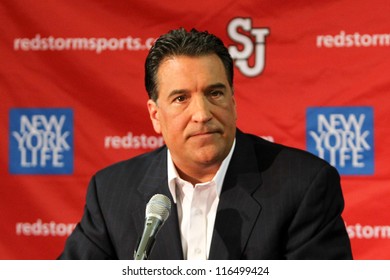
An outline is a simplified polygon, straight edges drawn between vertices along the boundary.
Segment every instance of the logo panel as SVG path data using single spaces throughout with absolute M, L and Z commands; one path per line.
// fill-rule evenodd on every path
M 242 74 L 248 77 L 254 77 L 259 75 L 263 72 L 265 65 L 265 50 L 266 38 L 271 31 L 267 28 L 256 28 L 252 26 L 252 18 L 238 18 L 231 19 L 227 27 L 228 35 L 232 41 L 236 42 L 240 47 L 234 46 L 229 46 L 228 48 L 229 52 L 233 59 L 236 66 Z M 254 61 L 253 65 L 250 64 L 251 57 Z
M 347 175 L 372 175 L 374 172 L 374 142 L 373 119 L 373 109 L 370 107 L 313 107 L 307 109 L 307 150 L 312 153 L 326 160 L 332 165 L 337 168 L 340 174 Z
M 35 108 L 33 109 L 14 109 L 10 110 L 10 137 L 9 141 L 10 145 L 9 154 L 9 169 L 11 174 L 73 174 L 73 111 L 70 109 L 55 109 L 47 108 L 41 109 Z

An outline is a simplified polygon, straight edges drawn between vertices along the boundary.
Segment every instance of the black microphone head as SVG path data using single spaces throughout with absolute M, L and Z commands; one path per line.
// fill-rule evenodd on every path
M 155 217 L 164 222 L 166 221 L 169 215 L 171 207 L 171 203 L 170 199 L 166 196 L 161 194 L 155 194 L 149 201 L 146 206 L 146 218 L 151 217 Z

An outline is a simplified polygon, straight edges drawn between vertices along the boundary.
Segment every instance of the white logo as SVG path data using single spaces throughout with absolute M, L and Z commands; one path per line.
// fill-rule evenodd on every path
M 351 239 L 390 239 L 390 225 L 362 225 L 358 223 L 354 225 L 346 225 L 346 227 L 348 234 Z
M 320 157 L 325 158 L 325 150 L 329 151 L 329 156 L 330 164 L 336 166 L 345 167 L 347 161 L 351 161 L 352 167 L 361 168 L 365 167 L 363 152 L 371 149 L 371 147 L 367 140 L 370 133 L 370 130 L 364 130 L 365 114 L 360 114 L 359 116 L 353 115 L 346 116 L 342 114 L 330 114 L 329 119 L 321 113 L 318 117 L 318 131 L 310 131 L 309 133 L 316 144 L 316 149 Z
M 69 236 L 72 232 L 76 226 L 76 224 L 72 223 L 67 224 L 63 223 L 59 223 L 54 221 L 44 222 L 39 218 L 36 222 L 32 223 L 24 222 L 20 222 L 16 223 L 16 235 L 21 236 Z
M 155 149 L 160 147 L 164 145 L 164 141 L 162 136 L 148 136 L 144 134 L 139 135 L 135 135 L 134 136 L 132 132 L 128 132 L 125 136 L 106 136 L 104 139 L 104 147 L 107 149 L 111 148 L 116 149 Z
M 228 34 L 231 39 L 239 44 L 243 45 L 243 49 L 241 50 L 236 46 L 230 46 L 228 49 L 230 54 L 235 61 L 235 64 L 242 74 L 249 77 L 255 77 L 263 72 L 265 64 L 265 38 L 269 33 L 269 28 L 252 28 L 252 22 L 250 18 L 235 18 L 228 24 Z M 249 66 L 249 58 L 254 54 L 254 66 Z M 239 29 L 251 33 L 247 35 L 239 32 Z
M 22 115 L 20 119 L 20 131 L 12 131 L 13 138 L 17 141 L 21 159 L 20 163 L 22 167 L 45 167 L 48 163 L 54 167 L 64 167 L 63 156 L 63 152 L 71 149 L 67 139 L 70 135 L 70 131 L 64 131 L 63 127 L 66 119 L 66 115 L 61 115 L 59 118 L 55 115 L 48 116 L 41 114 L 37 115 L 32 115 L 30 119 L 27 115 Z

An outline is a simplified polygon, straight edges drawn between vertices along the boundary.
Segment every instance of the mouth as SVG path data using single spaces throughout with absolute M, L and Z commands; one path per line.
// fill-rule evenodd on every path
M 218 130 L 210 130 L 208 131 L 203 131 L 195 132 L 191 134 L 190 133 L 190 137 L 206 137 L 211 136 L 215 134 L 222 133 Z

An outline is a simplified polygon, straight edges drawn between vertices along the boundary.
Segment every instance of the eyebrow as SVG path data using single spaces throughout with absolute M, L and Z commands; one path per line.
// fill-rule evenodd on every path
M 184 94 L 190 91 L 186 90 L 187 89 L 176 89 L 178 90 L 174 90 L 169 93 L 168 98 L 172 97 L 173 96 Z
M 217 84 L 213 84 L 206 87 L 205 91 L 208 91 L 216 89 L 226 89 L 227 87 L 222 83 L 215 83 Z
M 226 89 L 227 87 L 222 83 L 214 83 L 216 84 L 212 84 L 206 87 L 204 90 L 206 92 L 217 89 Z M 173 90 L 169 93 L 168 98 L 170 98 L 170 97 L 182 94 L 185 94 L 189 92 L 189 90 L 185 89 L 175 89 L 177 90 Z

